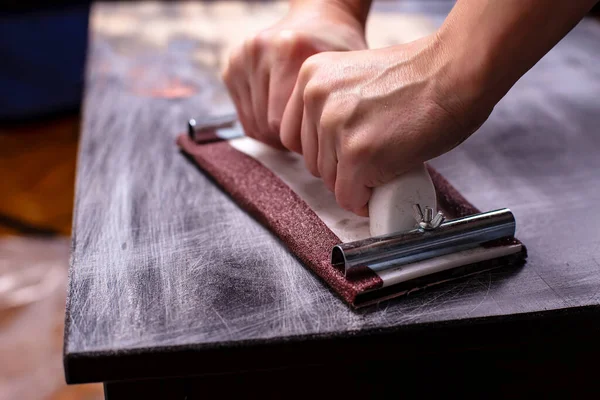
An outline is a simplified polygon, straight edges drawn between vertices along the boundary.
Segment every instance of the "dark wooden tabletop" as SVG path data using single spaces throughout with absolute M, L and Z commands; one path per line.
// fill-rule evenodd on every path
M 94 9 L 77 179 L 72 260 L 66 317 L 65 364 L 68 382 L 109 381 L 219 372 L 300 364 L 336 358 L 337 362 L 374 354 L 407 355 L 446 349 L 552 341 L 561 336 L 573 341 L 591 340 L 600 330 L 600 143 L 600 24 L 585 20 L 513 88 L 480 131 L 456 150 L 432 162 L 471 202 L 483 210 L 510 207 L 517 217 L 517 235 L 529 249 L 528 263 L 520 269 L 488 272 L 354 312 L 296 260 L 277 239 L 236 206 L 226 195 L 180 154 L 173 141 L 189 119 L 233 110 L 217 74 L 229 46 L 251 31 L 267 25 L 283 12 L 284 6 L 222 3 L 165 5 L 146 3 L 138 5 L 99 4 Z M 408 40 L 433 30 L 435 19 L 390 12 L 374 12 L 370 35 L 375 46 Z

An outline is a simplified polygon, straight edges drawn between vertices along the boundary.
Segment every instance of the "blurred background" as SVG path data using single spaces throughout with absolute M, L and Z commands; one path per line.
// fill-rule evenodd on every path
M 0 9 L 0 399 L 103 399 L 102 385 L 65 386 L 62 367 L 62 341 L 67 278 L 77 150 L 91 2 L 70 0 L 39 1 L 23 0 L 4 0 Z M 407 8 L 417 12 L 420 8 L 450 9 L 452 1 L 415 0 L 407 2 Z M 593 13 L 598 16 L 600 9 L 598 5 Z
M 22 1 L 3 0 L 0 10 L 0 399 L 104 399 L 101 385 L 65 386 L 62 364 L 63 323 L 69 258 L 75 170 L 88 31 L 90 2 L 58 0 L 48 1 Z

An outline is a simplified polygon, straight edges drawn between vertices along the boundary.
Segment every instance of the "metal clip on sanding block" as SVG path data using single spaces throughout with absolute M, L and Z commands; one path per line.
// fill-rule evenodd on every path
M 232 139 L 238 137 L 243 136 L 243 130 L 240 129 L 236 114 L 228 114 L 224 115 L 205 117 L 201 119 L 190 119 L 188 122 L 188 135 L 193 142 L 200 143 L 206 143 L 215 141 Z
M 507 208 L 462 217 L 446 221 L 442 211 L 437 211 L 437 194 L 428 170 L 424 164 L 380 187 L 374 189 L 369 205 L 371 238 L 337 245 L 332 249 L 331 260 L 332 265 L 342 270 L 347 278 L 358 275 L 366 268 L 376 273 L 383 282 L 383 287 L 396 294 L 409 291 L 501 266 L 506 259 L 523 251 L 522 244 L 514 239 L 516 223 L 513 213 Z
M 505 208 L 499 210 L 477 214 L 444 222 L 435 228 L 429 229 L 418 226 L 411 230 L 374 237 L 358 241 L 340 244 L 334 247 L 332 253 L 332 264 L 342 268 L 347 277 L 365 267 L 377 272 L 396 268 L 404 265 L 476 248 L 501 239 L 514 237 L 516 222 L 511 211 Z M 481 247 L 483 253 L 486 247 Z

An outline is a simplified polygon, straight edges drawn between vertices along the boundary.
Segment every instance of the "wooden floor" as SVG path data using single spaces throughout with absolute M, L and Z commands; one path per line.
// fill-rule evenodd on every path
M 0 125 L 0 240 L 8 240 L 16 236 L 28 238 L 31 252 L 41 251 L 33 237 L 53 238 L 52 242 L 64 249 L 58 276 L 60 280 L 50 297 L 15 306 L 8 306 L 1 301 L 4 293 L 0 287 L 0 388 L 0 400 L 13 399 L 16 394 L 23 394 L 27 399 L 76 400 L 103 399 L 102 385 L 66 386 L 62 374 L 62 337 L 64 318 L 64 299 L 66 291 L 69 241 L 71 227 L 76 157 L 79 127 L 79 115 L 71 115 L 54 119 L 19 125 Z M 0 261 L 16 254 L 3 254 L 0 248 Z M 0 262 L 0 277 L 4 271 Z

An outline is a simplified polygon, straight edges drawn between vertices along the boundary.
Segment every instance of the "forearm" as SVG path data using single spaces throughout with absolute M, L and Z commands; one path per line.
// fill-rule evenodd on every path
M 450 79 L 455 79 L 457 86 L 465 88 L 466 96 L 480 104 L 487 103 L 492 106 L 503 97 L 510 88 L 580 21 L 598 0 L 557 1 L 547 0 L 501 0 L 493 1 L 471 0 L 459 0 L 438 33 L 439 39 L 446 54 L 452 61 L 448 75 Z
M 310 7 L 323 5 L 337 7 L 343 12 L 349 14 L 362 24 L 363 28 L 364 28 L 371 6 L 372 0 L 290 0 L 290 7 L 293 8 Z

